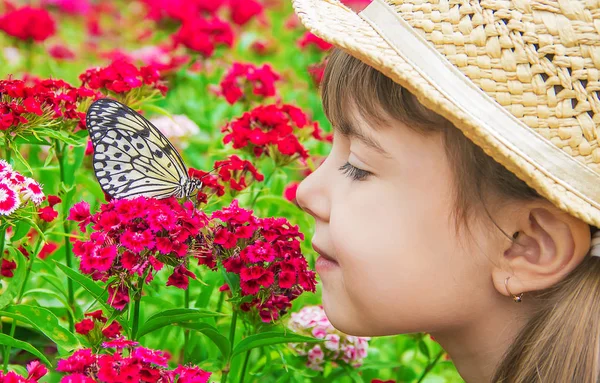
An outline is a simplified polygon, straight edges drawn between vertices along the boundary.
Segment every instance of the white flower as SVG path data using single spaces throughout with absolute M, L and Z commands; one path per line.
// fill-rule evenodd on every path
M 200 131 L 199 127 L 190 119 L 185 115 L 174 115 L 172 118 L 168 116 L 160 116 L 150 119 L 150 122 L 155 126 L 168 138 L 179 138 L 192 136 L 199 133 Z

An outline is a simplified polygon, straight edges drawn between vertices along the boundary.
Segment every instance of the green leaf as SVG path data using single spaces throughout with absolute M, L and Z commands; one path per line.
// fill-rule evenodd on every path
M 23 295 L 23 297 L 30 295 L 34 297 L 41 295 L 47 295 L 54 298 L 60 302 L 67 310 L 72 318 L 75 319 L 75 316 L 72 309 L 69 306 L 65 296 L 52 290 L 41 288 L 37 288 L 33 289 L 28 289 Z
M 69 145 L 78 146 L 82 146 L 86 144 L 88 135 L 87 131 L 84 131 L 85 135 L 79 134 L 70 135 L 63 131 L 50 128 L 41 128 L 39 127 L 35 129 L 37 135 L 51 138 L 59 140 Z
M 201 333 L 205 335 L 218 347 L 221 352 L 223 356 L 224 360 L 228 360 L 231 353 L 231 350 L 229 340 L 225 336 L 221 334 L 217 328 L 206 323 L 199 322 L 195 323 L 175 323 L 177 326 L 196 331 Z
M 58 318 L 52 312 L 45 308 L 21 304 L 11 306 L 0 312 L 0 315 L 9 317 L 27 323 L 37 330 L 45 335 L 57 345 L 59 349 L 59 353 L 63 356 L 66 352 L 80 347 L 80 343 L 75 335 L 60 325 Z
M 340 363 L 342 367 L 348 376 L 350 376 L 355 383 L 363 383 L 364 381 L 355 368 L 346 363 Z
M 0 309 L 2 309 L 8 305 L 17 294 L 25 278 L 27 260 L 21 252 L 17 250 L 13 247 L 8 247 L 7 249 L 17 264 L 17 266 L 13 273 L 14 274 L 9 283 L 7 288 L 0 296 Z
M 166 116 L 172 119 L 173 115 L 168 111 L 156 105 L 152 104 L 144 104 L 143 109 L 154 112 L 155 113 Z
M 41 360 L 45 365 L 52 367 L 52 365 L 48 359 L 38 350 L 30 344 L 26 342 L 20 341 L 8 335 L 0 333 L 0 344 L 13 347 L 19 349 L 24 350 L 30 353 Z
M 429 349 L 427 345 L 424 340 L 423 341 L 422 339 L 418 341 L 418 347 L 421 352 L 429 359 L 427 360 L 431 359 L 431 354 Z
M 33 135 L 29 134 L 25 134 L 17 137 L 14 141 L 14 143 L 20 145 L 24 144 L 37 145 L 51 145 L 51 143 L 47 141 Z
M 254 348 L 283 343 L 314 343 L 323 342 L 323 340 L 299 335 L 292 332 L 265 332 L 249 336 L 238 343 L 233 350 L 232 357 Z
M 173 309 L 160 312 L 147 319 L 138 332 L 137 338 L 140 338 L 149 333 L 157 330 L 166 326 L 183 323 L 193 323 L 202 318 L 204 318 L 224 315 L 220 313 L 202 309 L 191 309 Z
M 87 277 L 76 272 L 65 265 L 58 262 L 54 261 L 57 267 L 68 277 L 79 284 L 82 287 L 100 303 L 108 312 L 112 312 L 114 309 L 107 303 L 108 295 L 107 290 L 97 285 L 94 281 Z M 129 326 L 126 320 L 121 319 L 117 319 L 124 329 L 129 333 Z

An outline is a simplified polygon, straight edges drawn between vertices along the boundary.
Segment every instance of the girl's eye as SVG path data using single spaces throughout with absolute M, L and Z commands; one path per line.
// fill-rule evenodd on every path
M 339 168 L 341 172 L 354 180 L 358 181 L 362 181 L 363 180 L 367 177 L 372 174 L 371 172 L 357 168 L 353 166 L 348 162 L 347 162 Z

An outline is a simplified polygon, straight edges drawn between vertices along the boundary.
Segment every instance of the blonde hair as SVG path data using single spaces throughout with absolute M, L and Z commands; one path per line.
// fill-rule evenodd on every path
M 423 106 L 414 95 L 378 71 L 338 48 L 334 48 L 329 56 L 320 87 L 323 106 L 326 115 L 334 126 L 343 124 L 347 115 L 345 109 L 348 104 L 356 106 L 360 115 L 374 126 L 399 121 L 422 135 L 442 134 L 447 157 L 454 170 L 455 181 L 453 188 L 455 203 L 453 210 L 457 231 L 462 227 L 469 229 L 469 221 L 484 211 L 498 229 L 511 238 L 495 224 L 487 208 L 490 195 L 501 201 L 531 201 L 543 198 L 533 189 L 487 155 L 444 118 Z M 600 258 L 589 256 L 561 282 L 546 290 L 529 295 L 538 302 L 534 315 L 521 331 L 499 364 L 492 382 L 598 382 L 600 322 Z

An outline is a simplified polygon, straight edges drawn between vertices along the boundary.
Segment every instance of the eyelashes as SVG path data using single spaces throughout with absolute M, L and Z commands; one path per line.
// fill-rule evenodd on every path
M 361 181 L 365 179 L 370 175 L 372 174 L 371 172 L 357 168 L 353 166 L 348 162 L 347 161 L 344 165 L 340 166 L 339 170 L 345 175 L 356 181 Z

